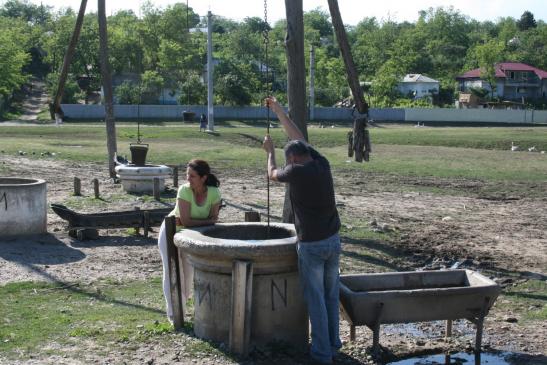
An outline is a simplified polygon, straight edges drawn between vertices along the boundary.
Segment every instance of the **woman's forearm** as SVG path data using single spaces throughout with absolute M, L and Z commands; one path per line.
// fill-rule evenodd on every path
M 184 227 L 193 227 L 209 225 L 215 224 L 217 220 L 212 218 L 199 219 L 185 218 L 181 218 L 181 222 Z

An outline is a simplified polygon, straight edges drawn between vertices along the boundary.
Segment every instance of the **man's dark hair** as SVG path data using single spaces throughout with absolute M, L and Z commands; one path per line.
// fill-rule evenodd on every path
M 310 151 L 308 146 L 307 143 L 301 140 L 291 140 L 286 144 L 284 148 L 285 156 L 288 157 L 289 155 L 298 156 L 305 156 L 310 154 Z

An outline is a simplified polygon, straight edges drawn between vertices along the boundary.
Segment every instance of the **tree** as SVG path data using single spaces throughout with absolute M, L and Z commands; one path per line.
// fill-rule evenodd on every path
M 157 104 L 159 99 L 160 94 L 162 91 L 165 83 L 164 79 L 157 71 L 153 71 L 147 70 L 142 74 L 141 79 L 141 96 L 142 94 L 141 100 L 143 104 Z
M 529 11 L 525 11 L 517 22 L 517 26 L 520 31 L 525 31 L 532 28 L 536 28 L 537 24 L 534 18 L 534 14 Z
M 493 99 L 497 83 L 496 74 L 496 64 L 503 61 L 504 57 L 504 44 L 499 42 L 498 40 L 491 40 L 481 45 L 477 46 L 475 49 L 477 59 L 480 70 L 480 77 L 489 84 L 491 92 L 491 96 Z
M 115 94 L 118 104 L 139 104 L 141 100 L 141 89 L 139 85 L 136 85 L 129 81 L 124 81 L 123 83 L 116 87 L 114 94 Z
M 50 12 L 53 6 L 36 5 L 31 3 L 27 0 L 19 1 L 21 0 L 7 0 L 0 9 L 0 16 L 14 18 L 18 18 L 33 24 L 45 24 L 50 18 Z
M 23 73 L 23 68 L 30 59 L 30 55 L 26 51 L 26 39 L 23 34 L 19 33 L 17 27 L 13 28 L 10 26 L 20 24 L 19 21 L 9 20 L 7 21 L 0 21 L 0 95 L 9 98 L 13 92 L 21 87 L 27 80 L 27 75 Z
M 220 104 L 243 106 L 251 104 L 253 97 L 253 90 L 256 90 L 258 82 L 250 64 L 246 63 L 233 63 L 228 61 L 224 61 L 215 68 L 215 84 L 216 98 Z
M 178 87 L 179 90 L 183 91 L 180 96 L 178 100 L 179 104 L 202 105 L 207 103 L 207 90 L 205 84 L 202 82 L 201 75 L 197 73 L 190 73 Z
M 128 73 L 142 74 L 144 71 L 144 54 L 143 43 L 140 37 L 141 20 L 131 11 L 120 11 L 109 18 L 109 47 L 112 70 L 116 74 L 127 72 Z

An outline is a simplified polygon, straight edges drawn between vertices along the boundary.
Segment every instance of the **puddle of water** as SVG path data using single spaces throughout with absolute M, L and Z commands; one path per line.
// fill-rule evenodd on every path
M 386 365 L 517 365 L 521 363 L 518 358 L 514 358 L 510 353 L 501 353 L 497 354 L 491 353 L 472 354 L 464 353 L 448 354 L 429 355 L 411 358 L 389 363 Z

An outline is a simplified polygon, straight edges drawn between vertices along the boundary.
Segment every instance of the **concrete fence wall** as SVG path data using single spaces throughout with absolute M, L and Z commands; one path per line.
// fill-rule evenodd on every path
M 539 110 L 502 110 L 480 109 L 409 109 L 405 109 L 405 121 L 410 122 L 445 122 L 488 123 L 543 124 L 547 124 L 547 111 Z
M 547 124 L 547 111 L 539 110 L 501 110 L 479 109 L 421 109 L 409 108 L 405 109 L 389 108 L 380 109 L 372 108 L 369 112 L 369 117 L 375 121 L 398 122 L 410 122 L 495 123 L 534 124 Z M 205 106 L 163 105 L 114 105 L 114 116 L 119 119 L 182 119 L 182 111 L 193 111 L 196 115 L 196 122 L 199 118 L 199 114 L 207 112 Z M 214 118 L 219 121 L 232 120 L 266 120 L 267 110 L 263 107 L 234 107 L 216 106 L 214 110 Z M 73 119 L 104 119 L 104 105 L 61 104 L 66 117 Z M 315 111 L 314 121 L 321 122 L 352 122 L 352 109 L 346 108 L 327 108 L 317 107 Z M 270 112 L 270 119 L 276 119 L 274 114 Z

